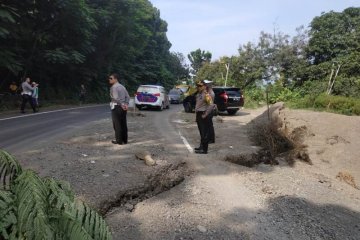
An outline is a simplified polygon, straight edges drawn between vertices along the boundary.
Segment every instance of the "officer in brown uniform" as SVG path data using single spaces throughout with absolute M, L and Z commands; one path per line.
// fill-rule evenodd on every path
M 197 87 L 198 93 L 196 96 L 196 103 L 195 107 L 196 117 L 196 121 L 199 129 L 201 140 L 200 146 L 197 148 L 195 148 L 195 153 L 200 154 L 207 154 L 210 135 L 210 113 L 213 111 L 214 107 L 211 96 L 207 93 L 206 88 L 206 87 L 203 81 L 197 83 Z
M 214 111 L 213 111 L 211 112 L 210 113 L 210 127 L 209 144 L 214 143 L 215 143 L 215 132 L 213 122 Z M 209 80 L 203 80 L 206 86 L 206 90 L 211 97 L 212 98 L 212 102 L 215 103 L 215 94 L 212 88 L 212 84 L 213 82 Z

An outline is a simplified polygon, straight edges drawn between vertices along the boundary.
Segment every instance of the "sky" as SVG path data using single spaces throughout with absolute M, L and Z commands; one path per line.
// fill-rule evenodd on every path
M 167 35 L 169 40 L 172 44 L 171 51 L 183 53 L 186 57 L 190 52 L 199 48 L 212 53 L 212 60 L 216 60 L 223 56 L 228 56 L 237 55 L 239 46 L 250 41 L 256 43 L 262 31 L 273 34 L 274 30 L 293 36 L 296 34 L 296 28 L 302 25 L 308 27 L 313 18 L 321 15 L 322 12 L 327 12 L 331 11 L 340 12 L 349 7 L 360 7 L 360 0 L 150 0 L 156 8 L 160 10 L 161 18 L 168 23 L 168 30 Z

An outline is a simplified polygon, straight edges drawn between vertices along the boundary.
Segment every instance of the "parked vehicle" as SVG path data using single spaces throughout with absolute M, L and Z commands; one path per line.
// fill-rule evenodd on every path
M 184 94 L 188 91 L 191 86 L 189 85 L 183 84 L 179 84 L 181 85 L 177 85 L 173 88 L 181 90 Z
M 156 108 L 161 111 L 165 108 L 169 108 L 170 107 L 170 103 L 169 98 L 164 88 L 165 87 L 154 85 L 141 85 L 137 90 L 136 94 L 135 95 L 135 106 L 140 110 L 144 108 L 144 107 L 151 108 Z
M 226 111 L 230 115 L 234 115 L 240 108 L 240 107 L 244 106 L 244 97 L 241 92 L 240 88 L 230 87 L 213 87 L 213 92 L 214 90 L 215 96 L 214 103 L 217 105 L 218 111 L 222 112 Z M 193 112 L 195 108 L 196 100 L 196 92 L 184 99 L 183 104 L 185 112 Z
M 169 96 L 170 103 L 178 103 L 176 104 L 182 103 L 183 99 L 184 99 L 184 95 L 182 91 L 179 89 L 171 89 L 169 92 L 168 96 Z

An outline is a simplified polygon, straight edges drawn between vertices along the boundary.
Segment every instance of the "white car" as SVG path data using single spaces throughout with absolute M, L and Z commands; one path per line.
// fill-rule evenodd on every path
M 169 98 L 164 88 L 165 87 L 154 85 L 141 85 L 137 90 L 137 91 L 135 95 L 135 106 L 140 110 L 144 107 L 156 108 L 161 111 L 165 108 L 169 108 L 170 107 L 170 103 Z

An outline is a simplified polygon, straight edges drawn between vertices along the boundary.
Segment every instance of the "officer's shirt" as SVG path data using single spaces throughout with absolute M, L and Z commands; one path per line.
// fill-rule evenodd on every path
M 212 103 L 211 96 L 205 91 L 201 92 L 203 93 L 198 93 L 196 96 L 196 101 L 195 112 L 200 112 L 204 111 L 204 112 L 208 110 L 208 108 Z
M 127 91 L 124 86 L 117 82 L 118 83 L 113 84 L 110 90 L 110 92 L 111 102 L 114 103 L 118 105 L 128 105 L 130 100 L 130 97 Z

